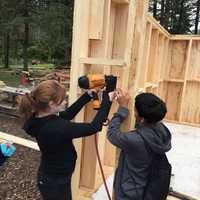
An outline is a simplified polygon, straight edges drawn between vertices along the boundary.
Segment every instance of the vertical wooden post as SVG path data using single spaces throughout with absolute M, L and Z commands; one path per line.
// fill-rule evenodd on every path
M 190 39 L 189 42 L 187 50 L 186 59 L 186 64 L 185 68 L 184 81 L 181 100 L 180 107 L 179 123 L 180 122 L 181 122 L 183 118 L 183 112 L 184 100 L 186 91 L 186 87 L 188 75 L 188 71 L 190 62 L 191 54 L 192 43 L 192 39 Z
M 87 57 L 88 55 L 88 32 L 89 32 L 87 24 L 89 23 L 89 10 L 90 0 L 75 0 L 74 8 L 73 37 L 72 58 L 70 77 L 70 83 L 69 100 L 69 104 L 73 103 L 77 98 L 78 96 L 78 92 L 77 81 L 79 76 L 83 74 L 84 70 L 83 65 L 80 65 L 79 60 L 80 57 Z M 75 173 L 74 171 L 72 182 L 72 187 L 73 199 L 75 200 L 79 200 L 79 188 L 81 165 L 82 139 L 79 139 L 74 141 L 74 142 L 78 156 L 76 164 Z M 84 121 L 84 111 L 82 111 L 75 120 L 78 121 Z
M 140 82 L 139 84 L 140 88 L 145 88 L 145 84 L 147 81 L 148 64 L 149 63 L 150 47 L 151 43 L 152 29 L 152 25 L 151 23 L 147 23 L 146 33 L 145 40 L 144 56 L 143 61 L 143 65 L 142 67 L 144 71 L 143 72 L 142 74 L 141 72 L 140 78 Z
M 147 20 L 148 0 L 141 1 L 139 0 L 137 1 L 131 1 L 129 5 L 129 11 L 127 28 L 126 39 L 126 45 L 125 52 L 124 56 L 126 64 L 125 68 L 123 70 L 122 89 L 129 90 L 130 93 L 132 97 L 132 101 L 130 107 L 130 115 L 123 125 L 123 129 L 126 130 L 132 128 L 133 124 L 134 116 L 134 98 L 137 93 L 137 91 L 139 83 L 140 74 L 142 70 L 143 58 L 144 52 L 144 48 L 145 36 Z M 117 163 L 120 151 L 117 151 L 116 160 Z

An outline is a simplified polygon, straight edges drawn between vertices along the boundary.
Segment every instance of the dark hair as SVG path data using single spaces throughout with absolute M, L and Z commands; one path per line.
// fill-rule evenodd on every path
M 33 114 L 34 113 L 36 113 L 40 111 L 44 111 L 48 108 L 50 100 L 58 104 L 59 105 L 65 99 L 66 95 L 66 91 L 64 87 L 56 81 L 54 80 L 48 80 L 42 82 L 37 86 L 29 93 L 27 93 L 20 98 L 19 101 L 19 109 L 18 107 L 19 112 L 25 120 L 29 119 Z
M 144 118 L 147 123 L 155 123 L 162 120 L 165 116 L 167 112 L 167 110 L 165 102 L 155 95 L 151 93 L 142 93 L 138 95 L 137 95 L 135 99 L 135 107 L 137 111 L 139 116 Z

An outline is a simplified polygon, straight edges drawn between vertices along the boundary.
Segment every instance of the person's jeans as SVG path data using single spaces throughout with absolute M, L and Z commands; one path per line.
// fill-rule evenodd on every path
M 71 176 L 73 175 L 69 175 L 64 177 L 54 177 L 38 173 L 38 178 L 37 182 L 40 193 L 43 199 L 44 200 L 72 200 L 71 187 Z

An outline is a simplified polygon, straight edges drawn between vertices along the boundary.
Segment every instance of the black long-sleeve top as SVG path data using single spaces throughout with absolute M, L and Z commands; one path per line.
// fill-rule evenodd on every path
M 90 101 L 91 97 L 86 93 L 81 96 L 78 100 L 64 111 L 56 115 L 51 115 L 44 117 L 39 118 L 35 116 L 26 121 L 23 128 L 30 135 L 36 138 L 38 144 L 41 151 L 41 160 L 40 169 L 42 173 L 54 176 L 61 176 L 70 174 L 74 171 L 77 155 L 75 148 L 72 142 L 73 139 L 82 137 L 89 136 L 98 132 L 101 131 L 104 122 L 106 121 L 111 105 L 108 94 L 104 91 L 101 106 L 99 110 L 93 120 L 89 123 L 81 123 L 71 122 L 71 121 L 84 105 Z

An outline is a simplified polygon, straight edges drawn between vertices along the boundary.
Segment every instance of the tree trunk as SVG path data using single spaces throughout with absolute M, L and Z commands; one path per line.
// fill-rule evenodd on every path
M 23 46 L 23 55 L 24 63 L 23 61 L 24 67 L 22 68 L 26 71 L 28 71 L 28 51 L 29 37 L 29 23 L 25 22 L 25 34 Z
M 153 16 L 156 20 L 157 18 L 157 0 L 154 0 L 153 7 Z
M 9 60 L 10 46 L 10 37 L 9 32 L 6 32 L 4 40 L 5 44 L 4 42 L 4 66 L 5 68 L 9 68 Z
M 182 32 L 182 28 L 183 16 L 184 2 L 186 0 L 182 0 L 181 3 L 180 10 L 180 14 L 179 18 L 178 25 L 176 32 L 177 33 L 181 33 Z
M 24 15 L 24 35 L 23 50 L 23 65 L 24 63 L 23 69 L 24 71 L 28 71 L 28 53 L 29 37 L 29 24 L 28 19 L 29 15 L 28 10 L 28 0 L 25 0 Z
M 171 12 L 170 14 L 171 6 L 171 1 L 170 0 L 166 0 L 165 5 L 165 17 L 164 15 L 165 19 L 164 21 L 166 22 L 162 25 L 166 28 L 164 29 L 168 30 L 170 33 L 171 29 L 171 25 L 172 21 L 170 21 L 171 17 Z
M 195 34 L 198 34 L 198 29 L 199 21 L 200 7 L 200 0 L 198 0 L 197 3 L 196 17 L 195 20 Z
M 162 25 L 165 27 L 165 0 L 162 0 L 161 3 L 161 10 L 160 23 Z

